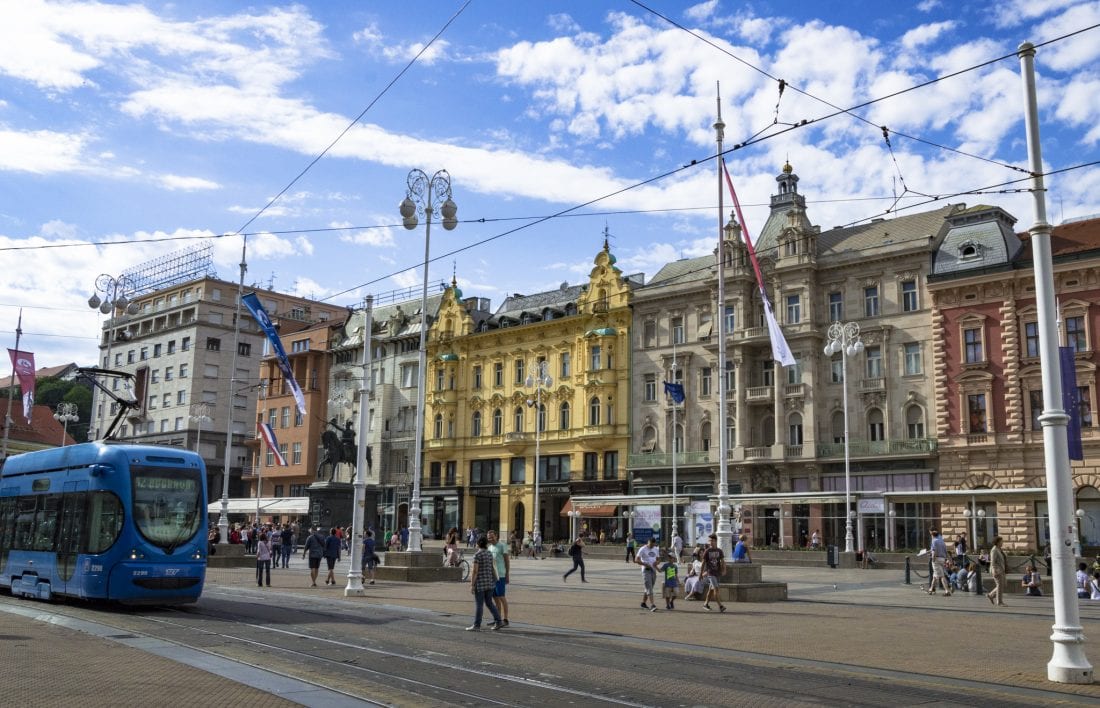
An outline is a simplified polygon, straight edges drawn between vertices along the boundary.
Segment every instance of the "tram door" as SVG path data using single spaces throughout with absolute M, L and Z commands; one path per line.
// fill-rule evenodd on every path
M 82 532 L 85 526 L 85 516 L 87 481 L 65 483 L 60 520 L 60 532 L 57 538 L 57 566 L 59 578 L 67 585 L 73 577 L 77 556 L 83 544 Z

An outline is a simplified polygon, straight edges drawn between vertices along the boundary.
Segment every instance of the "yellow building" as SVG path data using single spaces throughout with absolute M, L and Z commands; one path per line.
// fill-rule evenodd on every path
M 629 381 L 632 289 L 641 279 L 622 275 L 606 242 L 596 257 L 587 283 L 530 295 L 512 295 L 491 315 L 483 298 L 464 298 L 455 284 L 444 294 L 437 319 L 430 328 L 427 355 L 422 512 L 428 532 L 438 535 L 453 526 L 460 528 L 499 529 L 502 535 L 533 530 L 536 493 L 535 467 L 540 469 L 537 487 L 540 523 L 545 541 L 568 538 L 570 528 L 566 505 L 571 494 L 624 494 L 627 490 L 625 462 L 630 440 L 630 388 Z M 591 529 L 613 531 L 615 509 L 607 509 L 605 518 L 585 518 Z

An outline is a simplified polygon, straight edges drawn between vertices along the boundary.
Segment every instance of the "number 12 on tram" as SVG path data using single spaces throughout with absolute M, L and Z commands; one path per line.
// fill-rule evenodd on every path
M 26 453 L 8 458 L 0 469 L 0 587 L 8 587 L 13 594 L 48 600 L 55 595 L 133 604 L 182 604 L 196 601 L 201 594 L 206 570 L 206 471 L 201 457 L 189 451 L 168 447 L 101 442 L 89 443 Z

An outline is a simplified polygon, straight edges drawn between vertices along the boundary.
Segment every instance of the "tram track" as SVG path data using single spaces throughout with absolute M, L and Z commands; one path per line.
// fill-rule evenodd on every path
M 696 645 L 671 638 L 656 640 L 612 633 L 522 624 L 499 632 L 463 633 L 462 622 L 451 613 L 390 605 L 363 605 L 332 597 L 274 596 L 264 591 L 236 588 L 210 590 L 198 604 L 186 607 L 103 612 L 78 605 L 42 605 L 50 611 L 78 617 L 88 616 L 125 632 L 160 638 L 216 657 L 340 692 L 343 696 L 372 705 L 496 705 L 583 704 L 644 705 L 680 703 L 710 705 L 769 700 L 792 704 L 818 704 L 837 701 L 875 704 L 888 697 L 892 703 L 954 698 L 975 705 L 1036 705 L 1051 702 L 1052 692 L 1008 688 L 979 681 L 950 680 L 931 690 L 923 675 Z

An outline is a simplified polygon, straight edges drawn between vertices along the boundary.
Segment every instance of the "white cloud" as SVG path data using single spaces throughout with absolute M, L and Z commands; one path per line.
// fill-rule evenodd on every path
M 582 28 L 568 13 L 556 13 L 547 16 L 547 24 L 553 31 L 564 34 L 575 34 L 580 32 Z
M 157 178 L 161 185 L 167 189 L 174 191 L 194 191 L 219 189 L 221 186 L 216 182 L 201 178 L 168 174 L 162 175 Z
M 911 51 L 935 41 L 945 33 L 955 28 L 958 23 L 954 21 L 943 21 L 919 26 L 906 32 L 901 38 L 900 43 L 905 50 Z
M 76 239 L 78 229 L 76 225 L 58 220 L 51 220 L 40 227 L 40 234 L 44 237 L 66 241 L 72 241 Z
M 86 136 L 47 130 L 24 132 L 0 129 L 0 170 L 27 172 L 41 174 L 84 171 L 88 169 L 83 155 L 87 140 Z
M 941 6 L 941 0 L 922 0 L 915 5 L 916 9 L 921 12 L 927 13 Z
M 415 286 L 422 285 L 423 281 L 422 269 L 418 268 L 412 268 L 390 276 L 397 288 L 409 288 Z
M 417 60 L 420 64 L 429 65 L 449 58 L 447 52 L 450 45 L 447 40 L 440 38 L 425 50 L 425 42 L 415 42 L 392 44 L 387 44 L 385 36 L 376 23 L 372 23 L 353 34 L 353 40 L 365 46 L 372 55 L 381 57 L 392 62 L 407 62 L 424 50 Z
M 718 5 L 718 0 L 708 0 L 689 7 L 683 13 L 686 18 L 697 23 L 703 23 L 713 17 Z
M 1080 0 L 1005 0 L 990 6 L 995 23 L 1000 27 L 1012 27 L 1020 25 L 1026 22 L 1060 10 L 1076 4 Z

